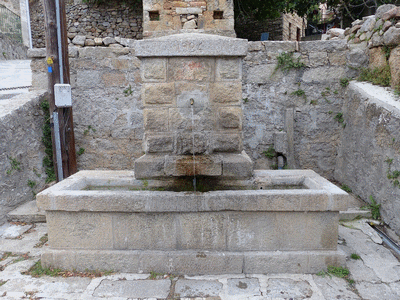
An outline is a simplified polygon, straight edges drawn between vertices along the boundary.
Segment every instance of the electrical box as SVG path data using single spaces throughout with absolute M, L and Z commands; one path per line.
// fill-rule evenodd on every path
M 55 107 L 70 107 L 72 106 L 72 102 L 71 85 L 69 84 L 55 84 L 54 87 Z

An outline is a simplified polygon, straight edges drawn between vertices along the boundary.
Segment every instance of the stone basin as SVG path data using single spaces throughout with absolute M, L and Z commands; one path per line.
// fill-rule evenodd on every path
M 158 180 L 136 180 L 133 171 L 81 171 L 37 195 L 38 208 L 46 211 L 50 246 L 42 256 L 42 264 L 47 267 L 82 270 L 111 270 L 125 272 L 151 272 L 181 274 L 268 273 L 316 273 L 330 265 L 345 265 L 345 256 L 337 250 L 339 211 L 347 209 L 348 194 L 311 170 L 258 170 L 251 180 L 224 180 L 224 185 L 241 186 L 242 190 L 211 191 L 203 193 L 195 192 L 150 191 L 145 189 L 171 185 L 174 179 Z M 302 189 L 284 189 L 292 185 L 302 186 Z M 89 186 L 102 188 L 88 190 Z

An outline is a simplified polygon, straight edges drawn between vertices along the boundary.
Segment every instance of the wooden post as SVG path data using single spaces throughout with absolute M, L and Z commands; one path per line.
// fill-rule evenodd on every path
M 54 85 L 61 82 L 59 64 L 60 64 L 58 44 L 57 29 L 56 1 L 59 1 L 60 7 L 62 64 L 63 70 L 63 84 L 70 84 L 68 52 L 68 45 L 65 6 L 64 0 L 43 0 L 44 13 L 45 19 L 46 53 L 48 67 L 48 88 L 52 134 L 53 148 L 53 161 L 58 182 L 60 179 L 57 170 L 57 165 L 54 128 L 52 116 L 54 112 L 58 112 L 59 120 L 59 131 L 61 146 L 61 151 L 63 178 L 66 178 L 77 172 L 73 122 L 72 107 L 66 108 L 58 108 L 55 106 L 54 89 Z

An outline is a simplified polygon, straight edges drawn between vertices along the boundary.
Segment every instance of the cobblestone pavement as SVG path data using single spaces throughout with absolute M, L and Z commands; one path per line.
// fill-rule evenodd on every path
M 133 299 L 205 299 L 209 300 L 226 299 L 276 300 L 291 299 L 330 300 L 337 299 L 400 300 L 400 263 L 388 249 L 372 240 L 369 233 L 363 229 L 362 220 L 351 222 L 339 227 L 339 248 L 345 252 L 348 258 L 347 265 L 351 277 L 344 279 L 329 275 L 290 274 L 274 275 L 251 274 L 206 276 L 177 276 L 157 274 L 127 274 L 119 273 L 95 278 L 81 277 L 35 277 L 21 274 L 39 261 L 41 252 L 48 246 L 39 240 L 47 233 L 46 223 L 28 224 L 7 223 L 0 227 L 0 253 L 3 257 L 0 262 L 0 299 Z M 358 254 L 361 259 L 350 259 L 351 254 Z
M 30 86 L 32 82 L 32 75 L 30 65 L 31 60 L 4 60 L 0 62 L 0 100 L 5 99 L 9 99 L 17 94 L 26 93 L 28 92 L 28 88 L 20 89 L 2 90 L 5 88 L 21 87 Z

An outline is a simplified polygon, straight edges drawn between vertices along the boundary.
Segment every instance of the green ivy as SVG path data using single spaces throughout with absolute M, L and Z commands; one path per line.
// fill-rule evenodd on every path
M 47 175 L 45 182 L 48 183 L 56 180 L 56 177 L 53 162 L 53 158 L 52 139 L 50 123 L 50 106 L 47 100 L 43 100 L 40 104 L 41 108 L 44 113 L 44 124 L 42 130 L 43 134 L 42 141 L 45 147 L 45 156 L 43 159 L 43 166 Z

